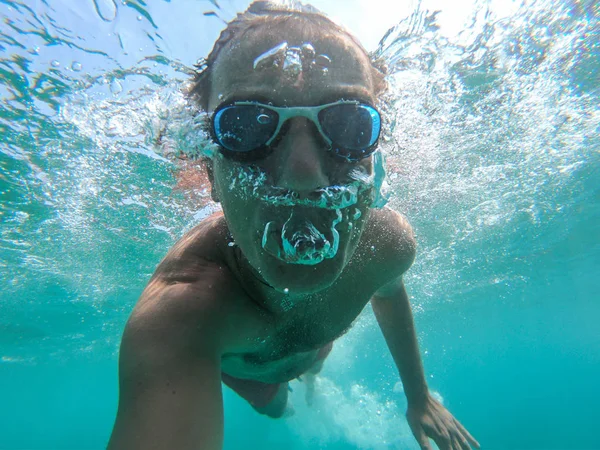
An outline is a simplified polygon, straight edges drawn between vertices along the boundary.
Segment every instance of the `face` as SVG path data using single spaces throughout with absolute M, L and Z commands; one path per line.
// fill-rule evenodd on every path
M 268 283 L 281 292 L 310 293 L 327 288 L 338 278 L 357 247 L 372 202 L 373 188 L 360 181 L 373 176 L 372 156 L 353 162 L 334 155 L 315 124 L 305 117 L 293 117 L 285 123 L 270 152 L 259 159 L 241 162 L 217 154 L 213 161 L 213 192 L 221 203 L 233 239 L 249 263 Z M 347 36 L 339 35 L 309 40 L 298 34 L 283 30 L 275 35 L 258 30 L 246 33 L 240 41 L 233 42 L 223 49 L 214 66 L 209 104 L 210 112 L 233 101 L 255 101 L 279 107 L 317 106 L 341 100 L 357 100 L 374 106 L 375 96 L 368 57 Z M 276 68 L 267 59 L 284 43 L 299 48 L 308 41 L 321 60 L 326 62 L 326 70 L 300 70 Z

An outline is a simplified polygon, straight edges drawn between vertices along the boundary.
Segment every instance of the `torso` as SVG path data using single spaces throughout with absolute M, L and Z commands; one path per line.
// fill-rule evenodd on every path
M 386 273 L 387 260 L 386 251 L 377 251 L 377 247 L 387 250 L 386 235 L 380 230 L 405 224 L 409 233 L 411 228 L 404 220 L 398 221 L 398 215 L 390 210 L 374 211 L 369 220 L 371 224 L 366 227 L 358 247 L 354 255 L 338 279 L 327 290 L 311 295 L 284 312 L 274 312 L 265 307 L 266 298 L 261 298 L 253 287 L 258 281 L 249 279 L 242 273 L 236 260 L 235 249 L 227 245 L 227 234 L 226 223 L 220 214 L 207 219 L 178 244 L 177 254 L 185 254 L 188 247 L 198 257 L 205 257 L 217 264 L 223 264 L 229 268 L 228 272 L 235 297 L 225 303 L 232 306 L 227 326 L 236 331 L 235 344 L 223 352 L 221 361 L 222 371 L 236 378 L 252 379 L 268 383 L 278 383 L 293 379 L 305 372 L 314 364 L 319 349 L 338 338 L 348 330 L 377 289 L 394 275 Z M 269 295 L 269 301 L 279 301 L 278 296 L 284 301 L 284 295 L 274 292 Z M 390 235 L 391 239 L 404 234 L 396 229 Z M 187 260 L 188 255 L 180 260 Z
M 362 287 L 350 286 L 348 281 L 341 278 L 324 293 L 314 294 L 303 304 L 281 315 L 271 315 L 267 314 L 263 316 L 263 326 L 253 338 L 254 345 L 246 351 L 227 353 L 222 356 L 222 365 L 223 371 L 235 377 L 258 379 L 264 382 L 282 382 L 295 378 L 310 368 L 314 362 L 319 349 L 336 339 L 346 332 L 365 306 L 373 293 L 373 289 L 366 285 Z

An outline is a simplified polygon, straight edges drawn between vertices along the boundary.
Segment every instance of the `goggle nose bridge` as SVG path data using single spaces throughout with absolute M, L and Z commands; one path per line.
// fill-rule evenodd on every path
M 313 107 L 291 107 L 281 108 L 271 107 L 270 109 L 278 114 L 278 124 L 271 138 L 267 141 L 266 146 L 271 145 L 275 139 L 279 136 L 284 125 L 290 120 L 299 117 L 305 118 L 312 122 L 321 136 L 326 142 L 328 145 L 332 145 L 332 141 L 324 132 L 319 121 L 318 115 L 322 110 L 332 105 L 326 105 L 322 108 L 317 109 Z

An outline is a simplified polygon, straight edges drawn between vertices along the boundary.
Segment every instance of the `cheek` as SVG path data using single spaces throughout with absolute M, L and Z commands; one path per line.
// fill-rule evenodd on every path
M 254 198 L 245 186 L 240 185 L 239 178 L 240 172 L 234 167 L 225 167 L 221 166 L 215 167 L 214 184 L 218 197 L 230 230 L 235 236 L 237 240 L 242 239 L 246 241 L 250 239 L 254 239 L 256 232 L 256 221 L 260 206 L 258 200 Z
M 336 179 L 344 183 L 359 181 L 364 183 L 367 179 L 371 177 L 373 173 L 373 167 L 372 156 L 357 162 L 348 162 L 344 161 L 340 162 L 339 158 L 332 157 L 333 163 L 332 168 L 332 172 L 335 173 Z
M 368 176 L 372 175 L 374 170 L 373 158 L 374 157 L 370 156 L 368 158 L 364 159 L 357 163 L 355 170 L 360 172 Z

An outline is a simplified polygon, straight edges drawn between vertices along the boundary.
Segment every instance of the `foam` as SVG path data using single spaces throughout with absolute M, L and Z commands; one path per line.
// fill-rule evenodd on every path
M 337 208 L 334 215 L 330 215 L 329 220 L 325 224 L 329 230 L 321 232 L 311 220 L 305 218 L 295 210 L 291 212 L 290 216 L 279 230 L 273 221 L 267 223 L 263 232 L 262 247 L 270 254 L 287 263 L 306 265 L 315 265 L 320 263 L 324 260 L 333 258 L 337 253 L 339 245 L 339 233 L 335 227 L 343 220 L 342 212 Z
M 303 398 L 296 398 L 304 393 L 304 389 L 295 389 L 291 396 L 296 414 L 286 420 L 293 433 L 297 434 L 303 441 L 311 443 L 311 448 L 321 448 L 329 443 L 342 441 L 350 444 L 353 448 L 382 450 L 392 448 L 412 449 L 417 450 L 418 446 L 405 419 L 403 412 L 406 401 L 401 397 L 397 400 L 387 400 L 377 393 L 360 384 L 353 384 L 345 388 L 325 376 L 317 376 L 315 380 L 315 394 L 312 406 L 307 406 Z
M 329 66 L 331 59 L 325 54 L 317 54 L 312 44 L 308 42 L 303 43 L 300 47 L 290 47 L 288 42 L 284 41 L 255 58 L 253 65 L 253 70 L 280 70 L 285 78 L 290 81 L 296 82 L 302 82 L 302 74 L 315 72 L 322 75 L 327 75 Z
M 266 173 L 256 166 L 248 165 L 242 165 L 236 168 L 229 185 L 229 189 L 249 198 L 255 198 L 273 206 L 303 206 L 327 209 L 342 209 L 347 208 L 358 203 L 358 196 L 369 191 L 371 196 L 370 207 L 381 208 L 387 203 L 390 195 L 385 178 L 384 158 L 380 151 L 373 153 L 373 173 L 369 175 L 360 167 L 353 170 L 349 175 L 349 183 L 342 185 L 334 185 L 317 189 L 308 196 L 302 196 L 292 190 L 274 185 Z

